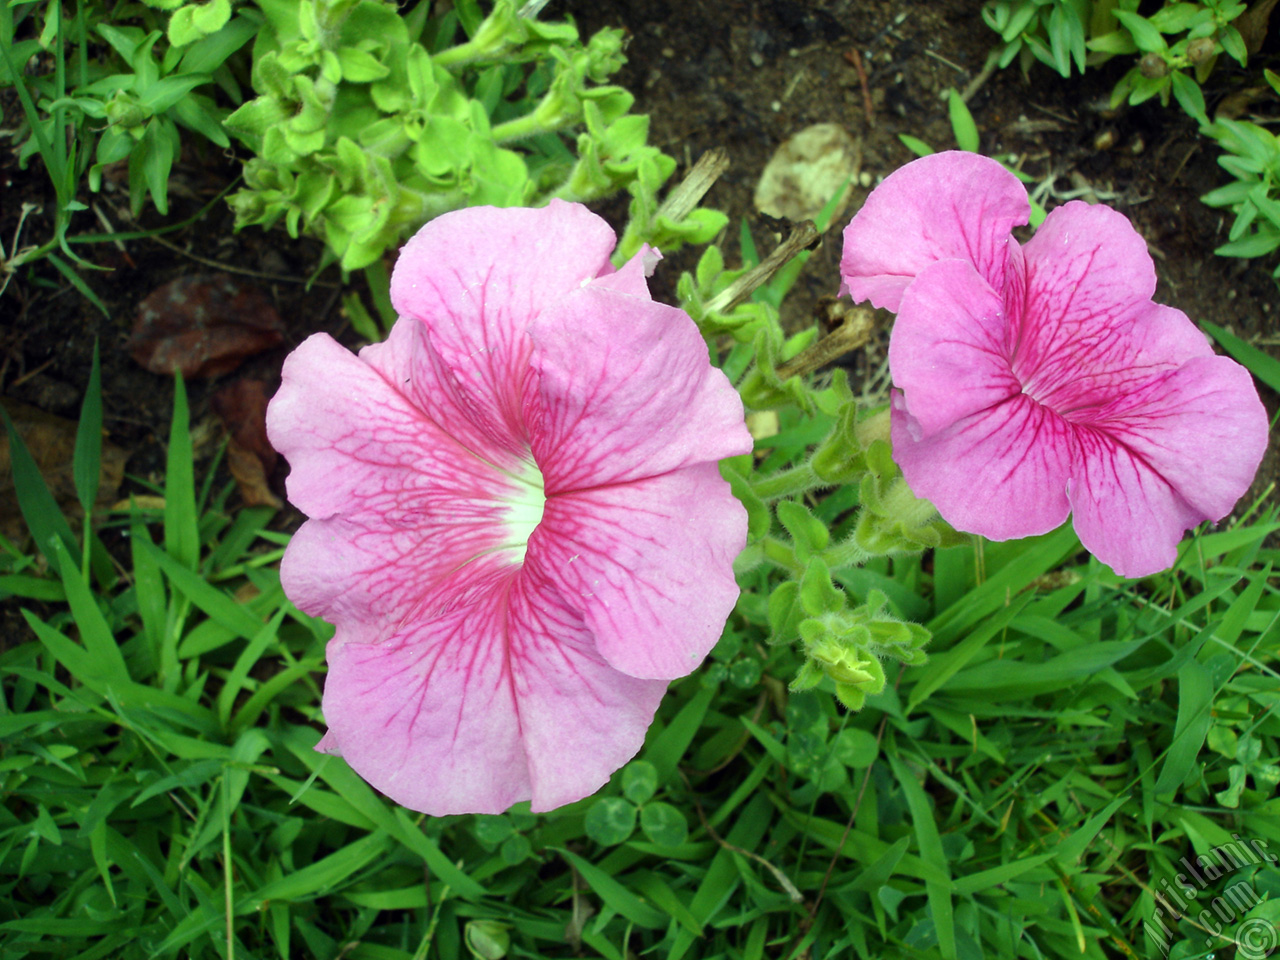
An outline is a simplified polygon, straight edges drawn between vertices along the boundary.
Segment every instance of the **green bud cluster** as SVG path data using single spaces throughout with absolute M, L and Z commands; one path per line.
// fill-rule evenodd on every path
M 968 536 L 957 532 L 943 521 L 931 504 L 914 496 L 893 460 L 890 444 L 886 440 L 876 439 L 866 450 L 867 471 L 860 484 L 860 499 L 862 507 L 853 539 L 870 555 L 881 555 L 957 545 L 968 542 Z
M 254 50 L 253 86 L 258 95 L 226 119 L 226 126 L 257 154 L 245 167 L 245 187 L 231 199 L 239 226 L 283 224 L 293 237 L 303 232 L 322 237 L 345 270 L 365 267 L 433 216 L 468 205 L 537 205 L 551 199 L 590 200 L 627 187 L 646 205 L 674 169 L 674 161 L 647 143 L 648 119 L 628 113 L 634 100 L 623 88 L 601 84 L 623 64 L 621 30 L 603 29 L 583 45 L 572 23 L 544 23 L 517 15 L 515 0 L 499 0 L 466 43 L 433 51 L 421 39 L 427 24 L 401 17 L 393 0 L 259 0 L 265 19 Z M 576 159 L 556 133 L 580 125 Z
M 162 31 L 98 23 L 94 31 L 112 47 L 122 69 L 81 86 L 68 101 L 88 117 L 105 121 L 88 174 L 90 189 L 100 191 L 104 169 L 127 158 L 132 212 L 139 215 L 148 194 L 161 214 L 168 213 L 168 181 L 172 165 L 181 150 L 179 127 L 200 133 L 221 148 L 231 146 L 221 122 L 223 113 L 209 97 L 194 91 L 215 81 L 215 72 L 225 71 L 224 61 L 248 40 L 254 28 L 241 16 L 229 22 L 230 8 L 204 13 L 205 7 L 192 7 L 202 27 L 179 28 L 180 45 L 173 39 L 165 50 Z
M 811 556 L 801 579 L 784 582 L 770 597 L 768 610 L 773 643 L 800 639 L 807 659 L 790 686 L 791 691 L 809 690 L 827 678 L 832 679 L 837 697 L 850 710 L 861 710 L 866 698 L 882 692 L 886 681 L 882 660 L 890 657 L 908 665 L 919 665 L 927 660 L 923 648 L 931 636 L 923 626 L 901 620 L 887 611 L 887 597 L 876 589 L 869 592 L 866 603 L 850 607 L 848 595 L 832 584 L 829 569 L 821 557 Z
M 751 271 L 728 269 L 718 247 L 708 247 L 694 272 L 684 274 L 677 289 L 682 303 L 711 345 L 735 342 L 724 363 L 749 411 L 776 411 L 780 432 L 776 447 L 764 436 L 760 453 L 723 460 L 720 470 L 748 514 L 748 545 L 734 564 L 740 578 L 756 577 L 768 592 L 767 613 L 771 643 L 800 642 L 806 659 L 789 689 L 801 692 L 829 679 L 840 702 L 853 711 L 884 689 L 886 657 L 910 666 L 923 663 L 930 634 L 923 626 L 903 620 L 889 611 L 886 594 L 870 589 L 864 603 L 856 605 L 833 581 L 831 573 L 863 564 L 872 558 L 958 544 L 968 540 L 941 520 L 933 506 L 913 496 L 892 459 L 889 408 L 861 410 L 841 369 L 819 380 L 793 372 L 815 369 L 798 357 L 817 337 L 816 329 L 785 337 L 772 297 L 753 295 L 741 279 Z M 857 510 L 834 537 L 831 522 L 805 504 L 822 489 L 845 497 Z M 745 616 L 760 618 L 759 608 L 742 607 Z M 807 354 L 826 356 L 820 345 Z M 768 580 L 769 567 L 783 576 Z M 857 489 L 856 502 L 846 488 Z

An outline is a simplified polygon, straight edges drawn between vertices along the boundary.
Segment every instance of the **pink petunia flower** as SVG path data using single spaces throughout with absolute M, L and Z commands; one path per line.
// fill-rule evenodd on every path
M 686 313 L 650 300 L 642 254 L 614 273 L 608 260 L 616 238 L 606 223 L 579 205 L 556 202 L 544 210 L 475 208 L 440 216 L 404 247 L 392 277 L 392 299 L 401 318 L 386 341 L 353 355 L 325 334 L 313 335 L 289 357 L 267 417 L 271 442 L 290 461 L 289 499 L 310 517 L 287 548 L 280 576 L 296 606 L 336 624 L 322 706 L 329 730 L 318 748 L 341 755 L 370 783 L 406 807 L 431 814 L 497 813 L 526 798 L 538 812 L 588 796 L 637 752 L 669 680 L 692 672 L 714 644 L 739 593 L 730 566 L 746 540 L 746 514 L 718 472 L 717 460 L 751 450 L 740 400 L 723 374 L 710 365 L 706 345 Z
M 1124 216 L 1109 208 L 1072 201 L 1052 211 L 1024 248 L 1010 234 L 1029 219 L 1029 206 L 1023 186 L 995 160 L 952 151 L 915 160 L 886 178 L 845 230 L 841 277 L 854 299 L 898 312 L 888 351 L 893 382 L 892 435 L 895 457 L 910 488 L 959 529 L 1002 540 L 1048 532 L 1071 515 L 1082 545 L 1124 577 L 1146 576 L 1172 565 L 1182 533 L 1202 521 L 1224 518 L 1248 488 L 1267 445 L 1268 421 L 1249 372 L 1231 360 L 1217 355 L 1183 312 L 1151 302 L 1157 279 L 1145 243 Z

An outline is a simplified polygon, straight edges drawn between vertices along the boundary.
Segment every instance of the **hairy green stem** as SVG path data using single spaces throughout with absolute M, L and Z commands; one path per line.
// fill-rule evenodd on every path
M 537 109 L 528 114 L 505 122 L 491 128 L 491 134 L 495 142 L 500 144 L 556 131 L 574 122 L 575 118 L 563 115 L 559 122 L 550 125 L 537 120 Z
M 798 560 L 793 546 L 788 542 L 776 537 L 769 537 L 761 542 L 765 558 L 797 576 L 803 573 L 804 567 Z
M 822 552 L 822 558 L 832 571 L 860 566 L 870 558 L 871 554 L 861 547 L 852 535 L 845 540 L 832 545 Z
M 810 464 L 806 463 L 784 470 L 758 481 L 752 482 L 752 489 L 763 500 L 770 501 L 804 492 L 827 484 L 815 474 Z

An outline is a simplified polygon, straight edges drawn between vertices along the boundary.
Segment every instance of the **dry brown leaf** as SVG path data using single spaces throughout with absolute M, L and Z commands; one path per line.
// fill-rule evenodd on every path
M 832 123 L 819 123 L 803 129 L 781 145 L 765 168 L 757 185 L 754 202 L 757 209 L 771 216 L 798 221 L 815 218 L 838 191 L 842 194 L 831 219 L 837 219 L 849 200 L 851 184 L 856 181 L 861 162 L 861 142 L 852 137 L 842 126 Z
M 240 379 L 216 391 L 211 400 L 212 409 L 222 422 L 230 437 L 227 452 L 227 463 L 244 503 L 249 506 L 267 505 L 277 508 L 282 507 L 282 500 L 271 490 L 270 479 L 280 459 L 267 439 L 265 417 L 268 399 L 266 383 L 252 379 Z
M 245 359 L 282 343 L 284 326 L 270 301 L 259 289 L 224 274 L 199 274 L 178 279 L 157 289 L 141 302 L 129 345 L 134 360 L 153 373 L 167 374 L 179 370 L 185 378 L 219 376 L 236 368 Z

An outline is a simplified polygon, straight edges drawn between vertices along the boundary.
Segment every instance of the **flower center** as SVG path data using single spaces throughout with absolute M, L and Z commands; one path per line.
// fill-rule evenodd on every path
M 502 549 L 514 551 L 516 563 L 522 563 L 527 551 L 528 540 L 542 519 L 546 501 L 543 475 L 533 461 L 524 461 L 521 470 L 509 474 L 514 482 L 508 496 L 504 499 L 506 510 L 503 519 L 506 534 Z

